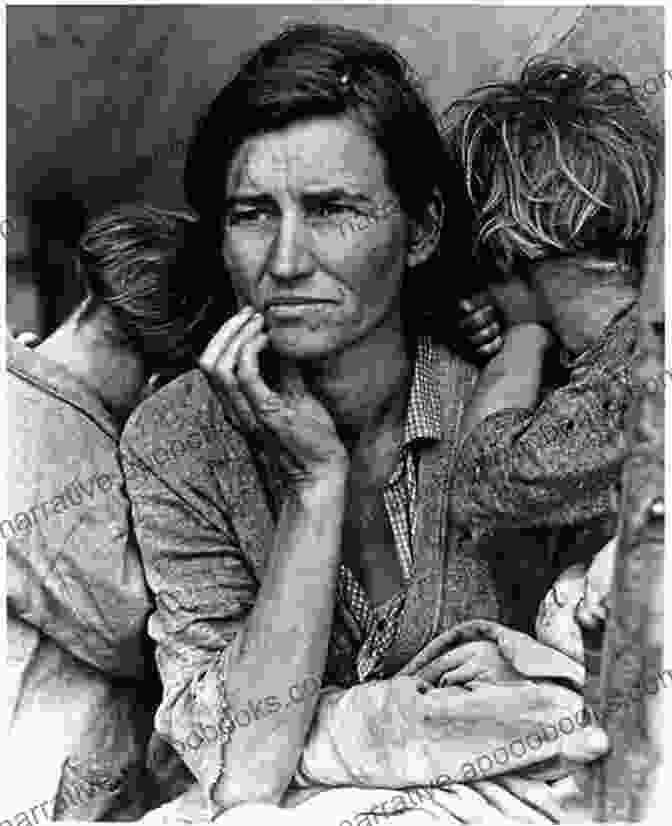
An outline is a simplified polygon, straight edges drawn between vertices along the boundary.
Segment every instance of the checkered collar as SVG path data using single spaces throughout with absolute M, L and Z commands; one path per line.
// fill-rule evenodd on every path
M 433 368 L 436 355 L 436 350 L 430 338 L 425 336 L 419 338 L 415 358 L 413 375 L 406 418 L 402 451 L 406 452 L 417 440 L 426 439 L 438 441 L 442 439 L 442 408 L 440 394 Z M 401 472 L 403 464 L 399 463 L 390 482 L 392 482 Z

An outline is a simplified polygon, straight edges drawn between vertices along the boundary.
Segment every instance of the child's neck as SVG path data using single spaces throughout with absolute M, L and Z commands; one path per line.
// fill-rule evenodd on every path
M 532 272 L 532 281 L 539 294 L 547 305 L 551 316 L 553 328 L 567 350 L 578 353 L 594 345 L 614 316 L 638 298 L 638 291 L 632 284 L 632 270 L 616 261 L 609 261 L 585 254 L 539 262 Z

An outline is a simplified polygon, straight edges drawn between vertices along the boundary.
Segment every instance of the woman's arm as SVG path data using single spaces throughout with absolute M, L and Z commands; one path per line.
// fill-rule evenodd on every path
M 222 403 L 245 427 L 251 438 L 263 440 L 265 455 L 275 460 L 287 486 L 267 571 L 250 617 L 246 621 L 242 643 L 236 646 L 229 661 L 228 689 L 245 703 L 252 694 L 285 697 L 289 687 L 309 679 L 319 681 L 324 669 L 334 607 L 334 595 L 341 550 L 341 539 L 349 458 L 328 412 L 306 389 L 297 367 L 284 364 L 281 390 L 272 390 L 260 373 L 259 356 L 270 340 L 263 330 L 263 316 L 247 307 L 222 326 L 200 359 L 200 366 L 213 383 Z M 319 695 L 317 691 L 299 702 L 288 701 L 257 727 L 233 737 L 226 754 L 226 764 L 212 791 L 214 802 L 223 808 L 249 799 L 278 803 L 294 774 Z M 264 629 L 273 625 L 286 642 L 262 657 L 258 645 L 265 638 Z M 295 644 L 286 644 L 295 632 Z
M 201 456 L 208 469 L 193 477 L 199 463 L 193 453 L 182 467 L 163 465 L 159 475 L 129 482 L 137 533 L 158 609 L 149 626 L 159 645 L 158 659 L 166 693 L 157 720 L 157 729 L 176 746 L 218 811 L 244 801 L 278 802 L 294 774 L 318 697 L 330 633 L 336 577 L 340 558 L 341 531 L 348 461 L 327 411 L 294 383 L 291 394 L 283 395 L 269 390 L 259 372 L 258 355 L 267 340 L 249 313 L 236 316 L 221 329 L 204 354 L 201 365 L 227 405 L 264 441 L 265 451 L 284 468 L 286 483 L 277 526 L 250 524 L 250 531 L 272 537 L 258 593 L 233 524 L 264 517 L 265 504 L 257 486 L 256 514 L 249 489 L 256 486 L 247 448 L 240 434 L 230 429 L 227 441 Z M 128 427 L 124 439 L 128 462 L 148 463 Z M 237 451 L 238 466 L 230 457 Z
M 238 510 L 255 515 L 254 494 L 239 493 L 250 481 L 250 469 L 229 461 L 222 472 L 237 475 L 230 501 L 224 500 L 218 475 L 222 462 L 206 463 L 213 455 L 194 452 L 183 460 L 156 467 L 142 445 L 139 433 L 127 428 L 122 445 L 125 466 L 142 464 L 147 472 L 129 476 L 128 488 L 148 582 L 157 600 L 148 630 L 157 643 L 157 659 L 165 692 L 156 719 L 157 732 L 173 745 L 219 811 L 241 801 L 277 801 L 292 777 L 317 702 L 331 623 L 333 586 L 340 548 L 340 518 L 343 488 L 338 478 L 327 479 L 288 501 L 282 510 L 260 588 L 252 574 L 231 517 Z M 236 721 L 235 730 L 228 731 L 228 720 Z
M 319 685 L 324 668 L 333 612 L 333 599 L 340 557 L 340 539 L 344 497 L 344 480 L 335 475 L 286 503 L 280 516 L 267 569 L 253 609 L 247 618 L 229 662 L 227 692 L 236 699 L 235 705 L 246 708 L 265 697 L 278 698 L 280 709 L 247 727 L 235 730 L 224 754 L 225 771 L 212 791 L 215 803 L 224 808 L 240 802 L 254 800 L 277 803 L 284 793 L 296 769 L 319 696 L 318 690 L 289 692 L 293 685 Z

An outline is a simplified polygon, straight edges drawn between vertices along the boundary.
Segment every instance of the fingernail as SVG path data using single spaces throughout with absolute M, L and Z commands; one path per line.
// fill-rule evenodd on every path
M 471 301 L 463 299 L 459 303 L 463 310 L 467 312 L 471 312 L 475 309 L 475 305 Z

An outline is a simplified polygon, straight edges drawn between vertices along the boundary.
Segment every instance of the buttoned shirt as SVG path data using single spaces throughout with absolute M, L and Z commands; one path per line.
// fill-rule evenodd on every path
M 404 584 L 410 580 L 413 569 L 413 547 L 416 526 L 417 470 L 418 449 L 423 440 L 439 441 L 442 435 L 441 412 L 441 400 L 431 366 L 435 355 L 431 339 L 422 336 L 418 342 L 406 415 L 403 441 L 396 466 L 383 491 L 386 513 L 391 526 Z M 374 607 L 362 586 L 347 566 L 341 563 L 336 595 L 342 609 L 349 611 L 359 628 L 361 642 L 356 661 L 357 675 L 361 682 L 375 673 L 397 632 L 397 620 L 403 607 L 405 588 L 381 605 Z
M 278 521 L 287 491 L 280 476 L 272 471 L 269 458 L 229 420 L 203 372 L 194 369 L 158 391 L 132 414 L 121 438 L 122 455 L 135 526 L 149 585 L 157 598 L 147 629 L 157 644 L 157 662 L 165 690 L 155 720 L 158 734 L 173 745 L 204 789 L 211 794 L 226 768 L 232 717 L 238 726 L 255 725 L 250 713 L 265 716 L 286 705 L 293 697 L 244 697 L 245 707 L 228 690 L 228 674 L 245 636 L 245 621 L 254 605 L 273 550 Z M 473 390 L 477 371 L 446 348 L 421 340 L 416 352 L 401 453 L 383 493 L 403 576 L 400 592 L 375 609 L 361 586 L 343 565 L 340 571 L 324 674 L 310 676 L 325 685 L 346 688 L 362 681 L 394 675 L 434 635 L 470 617 L 500 619 L 500 610 L 489 566 L 470 542 L 456 544 L 448 520 L 448 491 L 463 410 Z M 269 626 L 257 640 L 259 650 L 279 632 Z

